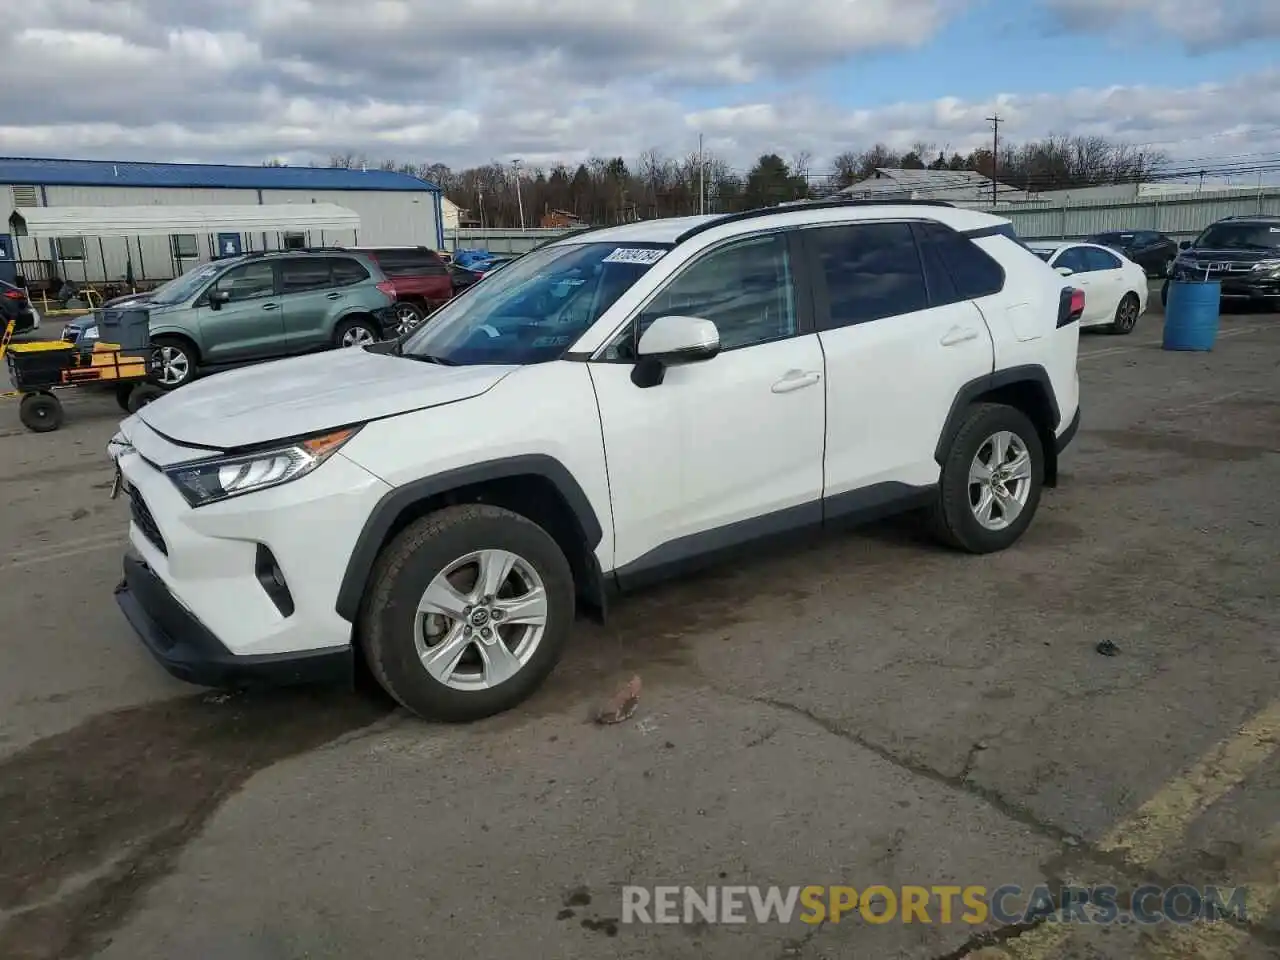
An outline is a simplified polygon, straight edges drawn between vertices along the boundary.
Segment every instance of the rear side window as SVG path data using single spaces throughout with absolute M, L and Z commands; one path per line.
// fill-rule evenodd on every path
M 286 294 L 326 288 L 331 285 L 330 259 L 314 257 L 283 260 L 280 264 L 281 276 L 281 292 Z
M 823 324 L 828 330 L 927 309 L 929 304 L 921 259 L 910 226 L 906 223 L 863 223 L 805 230 L 806 239 L 817 259 L 825 289 L 826 310 Z
M 937 291 L 931 275 L 931 290 L 934 305 L 961 300 L 979 299 L 1002 291 L 1005 279 L 1003 267 L 973 242 L 938 222 L 915 225 L 927 262 L 940 266 L 950 281 L 950 288 L 945 284 L 936 284 L 942 288 Z M 939 299 L 938 293 L 945 294 L 950 290 L 955 291 L 952 299 Z
M 1091 271 L 1099 271 L 1121 268 L 1121 261 L 1115 255 L 1097 248 L 1083 248 L 1087 265 L 1087 269 Z
M 344 286 L 359 283 L 369 278 L 369 273 L 363 265 L 353 259 L 345 258 L 336 258 L 331 261 L 333 284 L 337 286 Z
M 380 249 L 371 252 L 380 268 L 388 277 L 429 276 L 444 276 L 448 274 L 447 267 L 434 252 L 426 249 Z

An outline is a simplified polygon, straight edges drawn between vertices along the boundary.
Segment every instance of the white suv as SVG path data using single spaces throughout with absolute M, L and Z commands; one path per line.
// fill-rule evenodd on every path
M 944 542 L 976 554 L 1004 549 L 1024 533 L 1078 423 L 1077 345 L 1083 296 L 1019 242 L 1006 220 L 937 203 L 822 202 L 732 215 L 651 221 L 581 233 L 537 249 L 461 295 L 404 340 L 277 362 L 217 375 L 159 399 L 125 421 L 109 447 L 132 507 L 131 544 L 117 598 L 125 614 L 158 659 L 176 676 L 210 685 L 350 677 L 360 656 L 380 683 L 408 709 L 431 718 L 466 720 L 504 711 L 528 696 L 554 668 L 579 607 L 602 616 L 609 596 L 767 538 L 918 508 L 929 511 Z

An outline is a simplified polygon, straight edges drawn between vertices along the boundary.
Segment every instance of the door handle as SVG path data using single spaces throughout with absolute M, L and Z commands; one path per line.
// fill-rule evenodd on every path
M 940 340 L 941 346 L 950 346 L 976 339 L 978 336 L 978 331 L 972 327 L 964 328 L 957 326 L 951 328 Z
M 263 304 L 262 309 L 265 310 L 274 310 L 279 308 L 279 304 L 272 302 L 270 303 Z
M 343 295 L 340 293 L 334 292 L 326 295 L 326 299 L 331 300 L 336 300 L 341 299 Z
M 797 369 L 789 371 L 783 377 L 772 385 L 771 391 L 776 394 L 780 394 L 790 392 L 817 384 L 821 378 L 821 374 L 816 371 L 802 371 Z

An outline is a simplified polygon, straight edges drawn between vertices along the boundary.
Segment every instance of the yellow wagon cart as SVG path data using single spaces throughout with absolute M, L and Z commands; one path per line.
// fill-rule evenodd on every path
M 165 392 L 150 380 L 153 369 L 149 346 L 128 348 L 118 343 L 98 342 L 90 349 L 59 341 L 38 341 L 13 344 L 6 335 L 0 342 L 14 388 L 20 394 L 19 417 L 24 426 L 34 432 L 50 432 L 58 429 L 64 421 L 64 408 L 54 389 L 90 384 L 115 385 L 117 398 L 123 408 L 132 413 Z M 140 318 L 142 329 L 146 330 L 147 316 L 143 310 Z

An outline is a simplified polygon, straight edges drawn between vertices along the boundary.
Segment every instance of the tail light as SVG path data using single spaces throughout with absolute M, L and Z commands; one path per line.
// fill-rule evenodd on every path
M 7 299 L 21 301 L 26 299 L 26 295 L 21 290 L 13 289 L 4 291 L 3 296 Z
M 376 288 L 381 292 L 393 300 L 396 299 L 396 293 L 394 284 L 389 281 L 383 281 L 376 284 Z
M 1079 320 L 1084 312 L 1085 302 L 1085 295 L 1083 290 L 1075 288 L 1064 288 L 1061 292 L 1057 326 L 1061 328 Z

